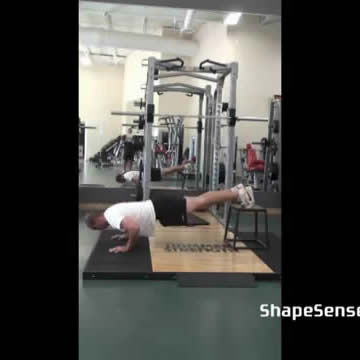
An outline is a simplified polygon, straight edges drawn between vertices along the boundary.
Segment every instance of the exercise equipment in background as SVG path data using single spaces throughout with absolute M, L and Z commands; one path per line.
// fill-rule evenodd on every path
M 121 155 L 124 150 L 124 140 L 122 136 L 118 136 L 107 143 L 93 156 L 88 160 L 93 163 L 94 163 L 96 167 L 107 167 L 116 165 L 121 163 Z

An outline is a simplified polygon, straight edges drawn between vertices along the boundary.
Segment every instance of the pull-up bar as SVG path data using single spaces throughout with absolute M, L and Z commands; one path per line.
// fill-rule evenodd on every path
M 207 76 L 199 75 L 194 73 L 186 72 L 180 71 L 182 72 L 178 72 L 170 73 L 160 74 L 154 77 L 155 80 L 172 77 L 186 76 L 200 79 L 214 82 L 218 82 L 217 78 Z

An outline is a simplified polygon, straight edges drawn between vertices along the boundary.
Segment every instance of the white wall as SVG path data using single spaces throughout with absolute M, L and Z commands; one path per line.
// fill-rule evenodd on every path
M 85 151 L 86 160 L 100 150 L 102 146 L 112 139 L 120 135 L 121 129 L 121 119 L 118 117 L 111 116 L 111 111 L 118 110 L 123 108 L 123 95 L 124 69 L 124 65 L 95 65 L 87 67 L 79 66 L 79 115 L 82 122 L 89 126 L 97 126 L 95 130 L 90 129 L 86 130 Z
M 160 59 L 160 53 L 155 52 L 135 51 L 128 56 L 124 65 L 94 64 L 90 66 L 79 66 L 79 115 L 82 121 L 91 126 L 96 126 L 97 130 L 86 130 L 86 143 L 85 155 L 87 159 L 99 151 L 107 142 L 116 137 L 127 133 L 128 128 L 121 125 L 124 123 L 131 123 L 137 117 L 124 117 L 111 115 L 111 112 L 116 110 L 123 111 L 139 111 L 141 110 L 133 105 L 134 101 L 144 97 L 145 91 L 140 89 L 142 85 L 146 84 L 147 68 L 141 66 L 142 60 L 150 56 L 154 56 Z M 133 129 L 133 134 L 143 134 L 142 130 Z M 157 110 L 158 108 L 158 97 L 155 95 L 154 102 Z
M 220 24 L 213 23 L 203 25 L 194 38 L 199 41 L 200 47 L 198 54 L 191 59 L 191 66 L 198 66 L 201 61 L 208 59 L 223 63 L 238 62 L 239 68 L 237 87 L 237 115 L 243 115 L 267 117 L 269 113 L 270 100 L 274 94 L 281 94 L 281 32 L 277 26 L 265 26 L 258 24 L 244 24 L 233 28 Z M 253 141 L 258 141 L 267 134 L 267 123 L 237 122 L 236 131 L 241 146 Z M 229 78 L 225 82 L 223 94 L 223 102 L 229 102 Z M 193 83 L 201 86 L 205 86 L 205 81 L 194 79 Z M 197 114 L 197 106 L 193 103 L 192 112 Z M 225 143 L 226 136 L 222 139 Z

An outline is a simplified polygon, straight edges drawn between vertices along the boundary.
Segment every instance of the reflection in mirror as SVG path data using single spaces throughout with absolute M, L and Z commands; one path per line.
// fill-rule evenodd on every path
M 118 182 L 127 171 L 139 171 L 143 158 L 144 130 L 139 125 L 139 116 L 118 117 L 110 114 L 115 110 L 138 112 L 145 110 L 145 92 L 147 80 L 147 60 L 151 55 L 160 60 L 181 58 L 185 65 L 196 67 L 207 58 L 219 64 L 240 63 L 236 98 L 237 114 L 244 113 L 256 116 L 268 116 L 268 100 L 273 94 L 280 93 L 280 21 L 266 22 L 264 16 L 243 14 L 237 24 L 226 24 L 229 12 L 196 10 L 190 13 L 187 9 L 164 8 L 118 4 L 109 6 L 103 3 L 80 2 L 79 71 L 79 115 L 82 124 L 89 128 L 79 129 L 79 184 L 97 184 L 112 187 L 132 186 L 132 181 Z M 215 119 L 201 119 L 201 136 L 197 135 L 198 119 L 178 116 L 155 117 L 152 138 L 152 168 L 161 170 L 161 181 L 153 181 L 151 186 L 172 188 L 214 190 L 225 186 L 227 131 L 225 126 L 218 132 L 220 149 L 216 149 L 212 140 L 216 132 Z M 184 75 L 176 77 L 166 77 L 156 80 L 154 84 L 158 88 L 154 95 L 155 112 L 170 115 L 216 114 L 216 83 Z M 267 123 L 254 123 L 250 124 L 237 122 L 238 147 L 235 152 L 234 182 L 241 180 L 257 181 L 260 185 L 262 180 L 253 175 L 243 175 L 241 171 L 241 149 L 246 149 L 247 143 L 258 142 L 267 135 Z M 226 79 L 219 103 L 229 103 L 230 81 Z M 98 32 L 116 32 L 118 37 L 104 36 L 101 42 L 93 42 Z M 218 180 L 214 181 L 214 160 L 216 164 Z M 186 161 L 190 161 L 185 169 L 179 169 Z

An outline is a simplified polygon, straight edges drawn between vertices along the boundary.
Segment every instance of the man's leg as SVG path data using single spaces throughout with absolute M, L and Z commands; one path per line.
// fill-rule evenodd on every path
M 128 171 L 127 170 L 128 156 L 126 152 L 124 154 L 124 159 L 123 157 L 124 163 L 124 173 Z
M 129 171 L 131 171 L 133 166 L 133 160 L 129 160 L 128 165 Z
M 186 209 L 187 213 L 191 213 L 195 211 L 202 211 L 207 210 L 210 206 L 227 202 L 228 201 L 234 201 L 238 200 L 238 193 L 230 190 L 224 190 L 220 191 L 212 191 L 208 192 L 196 197 L 186 197 Z
M 126 157 L 125 159 L 124 168 L 124 172 L 131 171 L 132 169 L 132 161 L 133 161 L 131 157 Z
M 162 168 L 161 170 L 161 174 L 162 176 L 166 176 L 174 173 L 183 171 L 185 168 L 185 166 L 184 165 L 180 165 L 178 166 L 166 168 Z

